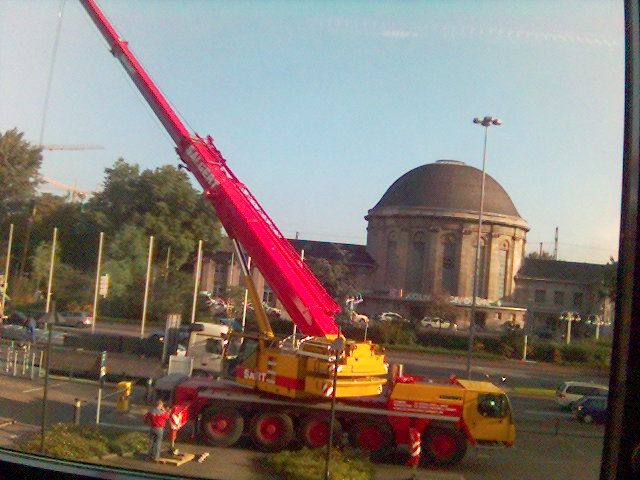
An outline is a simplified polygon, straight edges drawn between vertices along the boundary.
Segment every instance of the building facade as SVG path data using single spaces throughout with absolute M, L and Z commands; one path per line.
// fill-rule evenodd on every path
M 367 249 L 377 265 L 363 294 L 365 298 L 362 310 L 370 314 L 381 311 L 395 311 L 410 318 L 421 319 L 427 304 L 435 298 L 444 298 L 458 307 L 457 324 L 465 329 L 470 325 L 482 184 L 482 171 L 458 161 L 442 160 L 410 170 L 392 184 L 376 205 L 368 212 Z M 526 233 L 529 229 L 527 222 L 521 218 L 506 191 L 490 175 L 485 176 L 476 303 L 476 324 L 488 329 L 496 329 L 507 321 L 523 325 L 525 309 L 513 302 L 516 275 L 523 262 Z
M 566 333 L 568 321 L 575 321 L 574 329 L 582 330 L 591 336 L 597 327 L 601 335 L 612 335 L 611 326 L 614 306 L 605 283 L 608 266 L 604 265 L 528 258 L 516 277 L 516 288 L 514 298 L 527 308 L 526 320 L 527 332 L 561 339 Z

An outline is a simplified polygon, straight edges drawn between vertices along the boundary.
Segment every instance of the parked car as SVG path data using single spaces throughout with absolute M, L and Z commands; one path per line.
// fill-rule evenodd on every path
M 573 405 L 586 396 L 593 397 L 608 397 L 609 390 L 607 386 L 592 383 L 575 381 L 568 381 L 561 384 L 556 391 L 556 401 L 561 408 L 565 408 L 571 409 Z
M 189 338 L 191 330 L 191 325 L 190 324 L 186 325 L 180 325 L 178 332 L 178 344 L 184 344 L 188 343 Z M 165 330 L 156 330 L 148 334 L 148 338 L 156 341 L 163 342 L 165 335 Z
M 409 323 L 409 320 L 405 318 L 401 315 L 397 313 L 393 312 L 383 312 L 376 316 L 375 319 L 376 321 L 384 323 L 393 322 L 400 322 Z
M 0 328 L 0 336 L 5 339 L 21 342 L 26 342 L 30 340 L 30 334 L 26 326 L 13 324 L 3 324 Z M 48 330 L 36 328 L 35 331 L 35 342 L 38 343 L 43 344 L 48 342 Z M 52 334 L 52 344 L 57 345 L 64 345 L 64 334 L 54 331 Z
M 419 323 L 419 327 L 426 329 L 430 329 L 434 328 L 441 329 L 457 329 L 457 324 L 445 319 L 429 317 L 424 317 Z
M 507 321 L 502 324 L 502 329 L 508 332 L 518 332 L 522 331 L 522 327 L 518 322 L 512 321 Z
M 607 414 L 607 405 L 608 401 L 607 397 L 597 396 L 587 396 L 576 402 L 573 409 L 576 418 L 579 422 L 588 424 L 595 423 L 605 423 Z
M 29 316 L 21 311 L 15 311 L 10 314 L 6 318 L 3 323 L 6 324 L 26 326 L 28 324 Z
M 66 312 L 61 312 L 57 313 L 56 324 L 65 326 L 80 327 L 90 327 L 93 323 L 93 318 L 91 312 L 81 311 L 68 311 Z

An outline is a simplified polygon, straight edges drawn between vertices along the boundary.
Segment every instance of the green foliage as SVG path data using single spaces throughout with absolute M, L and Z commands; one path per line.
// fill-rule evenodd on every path
M 23 138 L 24 134 L 14 128 L 3 133 L 0 132 L 0 177 L 2 181 L 2 187 L 0 191 L 0 226 L 4 226 L 12 215 L 29 209 L 30 202 L 35 196 L 35 188 L 37 184 L 37 173 L 42 161 L 41 149 L 26 142 Z
M 376 342 L 388 345 L 414 345 L 416 342 L 416 336 L 415 332 L 412 328 L 408 327 L 406 323 L 402 322 L 389 322 L 388 324 L 382 325 L 375 325 L 369 328 L 370 336 L 373 340 L 374 338 Z
M 457 314 L 457 308 L 451 304 L 445 296 L 440 295 L 435 297 L 430 301 L 425 303 L 424 315 L 431 318 L 439 318 L 450 322 L 454 322 Z
M 111 451 L 120 455 L 127 453 L 138 454 L 147 452 L 149 443 L 148 435 L 142 432 L 128 432 L 115 435 L 115 437 L 109 440 L 108 444 Z
M 106 171 L 104 189 L 85 203 L 65 203 L 63 197 L 48 195 L 39 196 L 33 210 L 26 204 L 21 207 L 29 213 L 11 219 L 16 221 L 15 248 L 25 252 L 27 279 L 10 287 L 21 292 L 20 301 L 33 304 L 33 292 L 45 290 L 49 274 L 51 232 L 54 226 L 59 228 L 54 279 L 54 294 L 60 309 L 69 305 L 80 306 L 92 303 L 100 231 L 105 233 L 102 273 L 110 276 L 109 295 L 100 305 L 100 311 L 108 315 L 136 318 L 141 314 L 148 258 L 149 236 L 154 235 L 154 248 L 149 320 L 164 320 L 167 313 L 186 313 L 192 287 L 192 271 L 189 266 L 195 259 L 198 240 L 204 240 L 205 253 L 211 253 L 217 247 L 220 236 L 220 226 L 210 203 L 194 188 L 185 173 L 171 166 L 141 171 L 137 165 L 131 165 L 121 159 Z M 22 261 L 16 257 L 14 268 Z M 16 299 L 15 292 L 9 292 Z
M 604 367 L 610 366 L 611 346 L 608 342 L 598 342 L 591 340 L 587 341 L 577 342 L 569 345 L 552 342 L 545 342 L 533 341 L 529 343 L 527 357 L 528 359 L 557 364 L 577 364 Z
M 326 459 L 326 449 L 312 449 L 304 448 L 299 451 L 291 451 L 285 450 L 275 454 L 266 456 L 263 466 L 265 472 L 273 478 L 285 480 L 319 480 L 324 478 Z M 370 480 L 374 474 L 370 461 L 363 457 L 361 453 L 355 450 L 340 450 L 334 449 L 331 456 L 330 469 L 332 480 Z
M 500 337 L 497 349 L 503 355 L 508 358 L 521 358 L 524 346 L 524 334 L 520 331 L 512 331 L 514 332 L 509 332 Z
M 148 436 L 141 432 L 124 432 L 114 429 L 102 429 L 93 425 L 87 425 L 77 426 L 73 424 L 58 423 L 45 432 L 45 454 L 51 456 L 64 459 L 86 461 L 94 457 L 102 457 L 110 453 L 115 453 L 121 455 L 125 453 L 141 453 L 146 451 L 148 446 Z M 21 445 L 20 449 L 29 452 L 40 453 L 41 435 L 37 434 Z
M 543 250 L 542 253 L 535 251 L 528 254 L 526 258 L 534 259 L 549 260 L 554 260 L 555 258 L 553 254 L 549 252 L 547 252 Z
M 45 432 L 44 447 L 46 455 L 53 456 L 59 458 L 74 460 L 87 460 L 92 457 L 101 457 L 109 453 L 105 438 L 96 430 L 90 430 L 85 427 L 78 427 L 74 425 L 62 424 L 56 424 Z M 40 453 L 41 436 L 38 434 L 26 442 L 20 449 L 30 452 Z
M 333 260 L 329 262 L 326 258 L 307 257 L 306 260 L 309 266 L 325 288 L 329 293 L 339 304 L 343 302 L 346 297 L 357 293 L 353 279 L 348 267 L 349 257 L 349 252 L 348 252 L 336 245 L 332 245 L 334 251 L 329 254 Z
M 174 269 L 179 269 L 193 256 L 198 240 L 204 240 L 206 252 L 212 252 L 219 242 L 220 234 L 220 227 L 212 207 L 206 199 L 193 188 L 185 172 L 172 166 L 165 166 L 152 170 L 140 171 L 139 167 L 119 159 L 112 168 L 106 169 L 106 178 L 103 191 L 96 194 L 87 204 L 86 208 L 94 217 L 108 236 L 114 236 L 124 225 L 140 228 L 144 237 L 154 235 L 158 256 L 165 256 L 167 249 L 171 247 L 171 257 L 170 262 Z

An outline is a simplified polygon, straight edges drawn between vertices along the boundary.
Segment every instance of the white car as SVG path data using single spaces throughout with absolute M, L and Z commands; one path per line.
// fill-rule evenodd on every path
M 443 329 L 457 329 L 457 324 L 445 319 L 435 318 L 429 317 L 425 317 L 419 322 L 419 326 L 426 329 L 434 328 Z
M 607 386 L 588 382 L 568 381 L 561 384 L 556 391 L 556 401 L 561 408 L 566 408 L 571 409 L 574 404 L 585 396 L 596 397 L 608 397 L 609 390 Z
M 387 322 L 403 322 L 407 323 L 410 321 L 401 315 L 397 313 L 393 312 L 384 312 L 380 314 L 376 317 L 377 321 L 386 323 Z

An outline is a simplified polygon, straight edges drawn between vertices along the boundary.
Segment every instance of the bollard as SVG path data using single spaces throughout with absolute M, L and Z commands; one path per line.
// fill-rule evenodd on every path
M 409 437 L 410 441 L 409 446 L 409 451 L 410 457 L 408 461 L 408 465 L 412 466 L 412 473 L 410 479 L 417 479 L 417 470 L 420 458 L 421 450 L 421 433 L 416 429 L 410 426 L 409 431 Z
M 22 371 L 22 376 L 25 376 L 28 362 L 28 348 L 24 348 L 26 349 L 23 349 Z
M 74 405 L 74 424 L 76 425 L 80 425 L 81 415 L 81 410 L 82 402 L 79 398 L 75 398 Z
M 44 376 L 43 365 L 44 350 L 42 350 L 40 351 L 39 366 L 39 377 L 43 377 Z
M 30 379 L 33 380 L 34 380 L 35 376 L 35 361 L 36 353 L 34 352 L 32 352 L 31 356 L 30 375 Z
M 559 433 L 560 421 L 561 420 L 557 419 L 555 421 L 555 436 L 558 436 Z
M 16 376 L 17 374 L 17 366 L 18 350 L 16 349 L 14 349 L 13 360 L 13 376 Z
M 148 378 L 146 382 L 146 395 L 145 400 L 147 404 L 152 404 L 154 400 L 154 385 L 153 378 Z
M 5 372 L 8 374 L 10 370 L 11 352 L 11 350 L 9 346 L 7 346 L 7 357 L 5 367 Z

